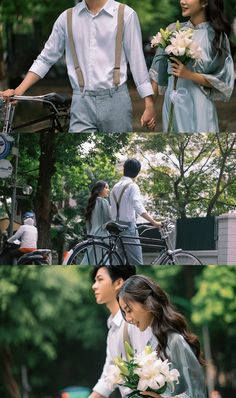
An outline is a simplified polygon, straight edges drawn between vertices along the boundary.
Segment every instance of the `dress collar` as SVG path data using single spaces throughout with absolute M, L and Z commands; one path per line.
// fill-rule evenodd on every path
M 186 26 L 192 29 L 196 30 L 201 29 L 205 29 L 209 27 L 210 25 L 210 23 L 208 21 L 200 23 L 197 25 L 193 25 L 191 21 L 189 20 L 186 24 Z

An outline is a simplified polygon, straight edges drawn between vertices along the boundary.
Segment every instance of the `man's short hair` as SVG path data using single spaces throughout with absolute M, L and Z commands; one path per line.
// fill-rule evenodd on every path
M 136 159 L 127 159 L 124 164 L 124 176 L 132 178 L 134 178 L 139 174 L 141 167 L 141 163 Z
M 132 265 L 97 265 L 99 266 L 94 266 L 92 272 L 92 279 L 94 282 L 97 273 L 100 268 L 106 268 L 111 279 L 113 283 L 118 279 L 122 278 L 124 281 L 130 277 L 131 276 L 136 274 L 136 267 Z

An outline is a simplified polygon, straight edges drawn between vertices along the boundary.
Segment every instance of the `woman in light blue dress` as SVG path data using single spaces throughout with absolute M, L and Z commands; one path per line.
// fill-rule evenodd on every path
M 107 182 L 102 180 L 96 182 L 92 189 L 88 202 L 85 213 L 87 232 L 88 235 L 93 235 L 97 237 L 105 237 L 109 235 L 109 234 L 105 227 L 106 223 L 111 220 L 110 209 L 110 205 L 107 199 L 109 195 L 109 187 Z M 80 265 L 95 265 L 95 255 L 98 262 L 101 256 L 100 249 L 96 249 L 90 248 L 85 255 Z M 101 242 L 107 242 L 104 238 Z M 96 253 L 93 251 L 96 250 Z
M 167 390 L 161 394 L 149 391 L 142 392 L 142 395 L 146 395 L 155 398 L 165 398 L 169 397 L 180 398 L 206 398 L 206 387 L 204 377 L 203 366 L 204 362 L 202 356 L 198 337 L 189 331 L 184 317 L 174 308 L 165 292 L 156 283 L 146 276 L 140 275 L 134 275 L 126 280 L 118 294 L 118 299 L 121 311 L 126 321 L 137 326 L 142 332 L 150 326 L 152 330 L 153 336 L 148 343 L 162 360 L 168 359 L 171 364 L 171 369 L 177 369 L 179 373 L 179 380 L 174 387 L 174 391 Z
M 172 57 L 169 61 L 164 54 L 164 49 L 158 48 L 150 70 L 150 75 L 155 94 L 165 94 L 162 113 L 163 131 L 165 132 L 169 131 L 168 127 L 171 104 L 171 97 L 174 87 L 174 77 L 177 77 L 177 83 L 176 88 L 178 96 L 176 100 L 172 99 L 174 103 L 173 128 L 173 132 L 181 133 L 184 132 L 190 133 L 201 132 L 219 132 L 218 118 L 214 101 L 219 100 L 228 101 L 232 93 L 234 85 L 234 66 L 227 35 L 229 32 L 228 26 L 224 20 L 223 15 L 223 0 L 207 0 L 181 0 L 182 16 L 190 18 L 188 22 L 182 24 L 182 28 L 187 29 L 191 28 L 194 30 L 192 39 L 200 46 L 202 54 L 200 61 L 195 64 L 194 60 L 184 65 L 176 58 Z M 175 30 L 175 24 L 169 25 L 169 30 Z
M 96 182 L 91 191 L 91 192 L 86 209 L 85 214 L 87 230 L 87 234 L 91 235 L 102 236 L 106 236 L 109 234 L 105 228 L 105 224 L 111 219 L 110 212 L 110 205 L 107 199 L 109 195 L 109 187 L 107 182 L 102 180 Z
M 125 281 L 118 294 L 118 300 L 124 319 L 128 322 L 138 327 L 142 331 L 146 330 L 150 325 L 153 335 L 148 343 L 162 360 L 168 359 L 171 364 L 171 369 L 177 369 L 179 373 L 179 381 L 175 384 L 173 392 L 169 388 L 163 393 L 159 394 L 149 391 L 142 392 L 142 395 L 146 395 L 154 398 L 167 398 L 171 397 L 180 398 L 206 398 L 206 388 L 202 366 L 204 363 L 201 352 L 199 340 L 188 328 L 184 317 L 174 308 L 165 292 L 151 279 L 143 275 L 133 275 Z

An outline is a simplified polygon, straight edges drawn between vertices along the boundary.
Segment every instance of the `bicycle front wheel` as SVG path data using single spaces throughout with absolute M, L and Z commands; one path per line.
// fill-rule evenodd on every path
M 190 253 L 188 252 L 182 251 L 173 255 L 166 256 L 161 263 L 161 264 L 183 265 L 203 265 L 199 259 L 197 257 Z
M 76 264 L 77 265 L 122 265 L 123 263 L 118 253 L 110 248 L 110 246 L 102 242 L 95 242 L 91 241 L 91 242 L 87 241 L 77 245 L 73 251 L 67 262 L 68 265 Z

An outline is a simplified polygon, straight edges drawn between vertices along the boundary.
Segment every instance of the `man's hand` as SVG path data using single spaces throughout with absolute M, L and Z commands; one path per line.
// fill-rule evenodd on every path
M 141 118 L 141 123 L 142 127 L 147 127 L 148 129 L 153 131 L 155 129 L 156 123 L 154 115 L 154 108 L 152 109 L 148 108 L 146 109 L 145 109 Z
M 10 98 L 11 97 L 15 95 L 15 90 L 13 89 L 8 89 L 4 91 L 0 91 L 0 97 L 1 97 L 5 100 L 9 100 Z
M 153 96 L 148 96 L 144 98 L 145 104 L 145 109 L 141 118 L 141 124 L 143 127 L 147 127 L 150 130 L 154 130 L 156 124 L 155 120 L 155 116 L 154 103 Z

